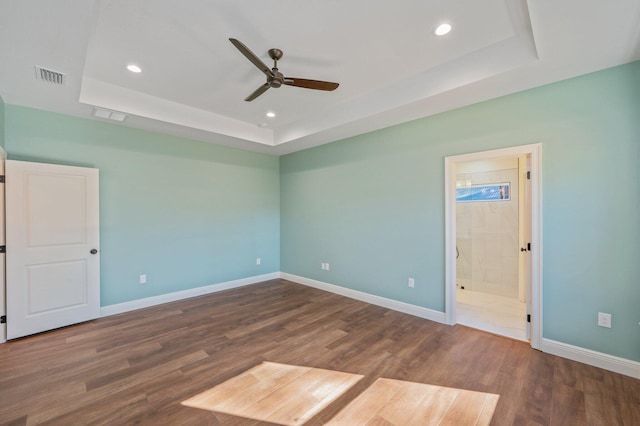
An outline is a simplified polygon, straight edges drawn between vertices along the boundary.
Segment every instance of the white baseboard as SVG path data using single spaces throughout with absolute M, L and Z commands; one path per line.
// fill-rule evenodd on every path
M 186 290 L 102 307 L 101 316 L 108 316 L 157 305 L 221 291 L 279 278 L 285 279 L 293 282 L 336 294 L 440 323 L 445 324 L 445 313 L 414 305 L 378 296 L 283 272 L 276 272 L 268 274 L 250 277 Z M 630 360 L 556 341 L 550 339 L 542 338 L 542 344 L 540 349 L 544 352 L 628 376 L 640 379 L 640 362 Z
M 101 317 L 113 315 L 166 303 L 226 290 L 257 283 L 274 279 L 280 278 L 280 272 L 273 273 L 250 277 L 196 288 L 155 296 L 107 306 L 101 307 Z
M 281 278 L 304 285 L 333 293 L 350 298 L 386 308 L 415 316 L 444 324 L 445 322 L 445 313 L 418 306 L 354 290 L 315 280 L 287 273 L 281 273 Z
M 548 353 L 579 362 L 632 377 L 640 379 L 640 362 L 630 360 L 579 347 L 548 339 L 543 338 L 541 350 L 546 353 Z
M 543 338 L 541 350 L 544 352 L 625 375 L 640 379 L 640 362 L 630 360 L 563 343 Z M 281 273 L 281 278 L 304 285 L 333 293 L 408 314 L 445 324 L 445 313 L 366 293 L 295 275 L 287 273 Z

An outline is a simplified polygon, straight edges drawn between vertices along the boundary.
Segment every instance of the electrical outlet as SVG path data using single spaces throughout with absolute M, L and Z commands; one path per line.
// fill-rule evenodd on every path
M 607 328 L 611 328 L 611 314 L 606 313 L 598 312 L 598 326 Z
M 329 263 L 325 263 L 325 270 L 329 271 L 330 269 L 330 265 Z
M 413 278 L 408 278 L 408 287 L 413 288 L 414 288 L 415 284 L 415 282 Z
M 139 283 L 142 284 L 146 284 L 147 282 L 147 278 L 146 274 L 143 274 L 139 276 Z
M 257 258 L 256 261 L 256 265 L 260 265 L 261 263 L 261 258 Z

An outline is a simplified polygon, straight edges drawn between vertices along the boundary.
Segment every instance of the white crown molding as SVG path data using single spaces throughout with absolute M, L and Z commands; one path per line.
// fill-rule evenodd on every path
M 83 77 L 79 99 L 80 103 L 159 121 L 199 130 L 203 130 L 211 133 L 269 146 L 273 146 L 274 133 L 272 129 L 259 127 L 253 124 L 161 98 L 98 80 L 88 77 Z M 131 121 L 132 117 L 127 120 Z
M 274 279 L 280 278 L 280 272 L 273 273 L 255 276 L 190 289 L 126 302 L 101 307 L 101 317 L 113 315 L 153 306 L 208 294 L 244 286 Z
M 282 272 L 280 278 L 290 281 L 329 292 L 368 303 L 429 320 L 440 323 L 445 323 L 445 313 L 418 306 L 358 291 L 320 281 Z

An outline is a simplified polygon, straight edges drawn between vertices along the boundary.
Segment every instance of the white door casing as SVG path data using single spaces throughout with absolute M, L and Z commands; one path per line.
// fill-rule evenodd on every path
M 520 189 L 519 206 L 519 245 L 520 249 L 519 264 L 519 297 L 521 301 L 525 302 L 527 318 L 529 318 L 532 312 L 531 305 L 532 292 L 531 285 L 531 253 L 530 248 L 531 238 L 531 181 L 530 177 L 531 165 L 531 160 L 530 156 L 522 156 L 518 158 L 519 164 L 519 185 Z M 531 323 L 527 320 L 526 327 L 526 339 L 531 340 Z
M 535 349 L 541 349 L 542 330 L 542 230 L 541 215 L 542 211 L 541 144 L 538 143 L 488 151 L 445 157 L 445 323 L 452 325 L 456 324 L 456 202 L 455 194 L 456 164 L 462 162 L 511 157 L 526 156 L 530 159 L 531 178 L 529 183 L 530 187 L 531 229 L 531 250 L 527 255 L 530 266 L 530 292 L 527 296 L 529 300 L 531 317 L 530 332 L 530 344 Z
M 11 339 L 97 318 L 100 314 L 99 206 L 97 169 L 6 160 L 6 185 L 7 299 L 7 338 Z

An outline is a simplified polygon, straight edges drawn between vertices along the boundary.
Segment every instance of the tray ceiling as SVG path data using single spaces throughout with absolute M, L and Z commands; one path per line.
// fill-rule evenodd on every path
M 95 119 L 94 107 L 126 114 L 122 125 L 274 154 L 287 153 L 639 59 L 640 0 L 599 1 L 487 0 L 373 2 L 369 0 L 335 1 L 320 0 L 267 2 L 253 0 L 240 2 L 215 0 L 182 2 L 168 0 L 34 1 L 0 1 L 0 94 L 6 102 Z M 287 76 L 340 82 L 340 87 L 332 93 L 285 86 L 269 90 L 251 103 L 243 99 L 265 81 L 265 76 L 228 41 L 230 37 L 238 38 L 271 67 L 267 51 L 275 47 L 285 51 L 278 68 Z M 36 65 L 64 74 L 64 84 L 51 84 L 35 78 Z M 433 32 L 442 21 L 452 24 L 452 32 L 440 37 Z M 126 69 L 127 64 L 137 64 L 143 71 L 135 74 Z M 265 113 L 274 112 L 276 117 L 268 118 Z

